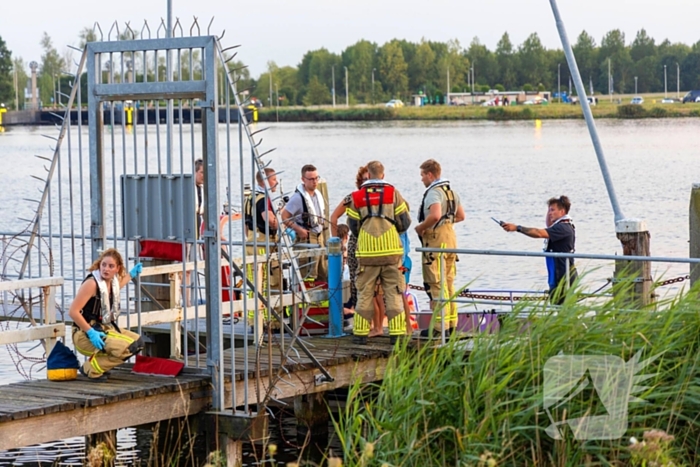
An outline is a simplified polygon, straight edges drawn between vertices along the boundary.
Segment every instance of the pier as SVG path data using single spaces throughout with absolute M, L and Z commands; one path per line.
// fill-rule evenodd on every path
M 74 381 L 57 382 L 44 380 L 29 381 L 2 386 L 0 393 L 0 451 L 71 437 L 89 435 L 171 419 L 203 414 L 212 407 L 211 377 L 204 371 L 194 368 L 195 361 L 190 361 L 191 365 L 175 378 L 131 374 L 130 365 L 115 368 L 106 382 L 91 382 L 81 377 Z M 333 382 L 319 382 L 319 373 L 311 360 L 301 357 L 293 364 L 287 366 L 283 384 L 278 384 L 272 394 L 275 399 L 281 400 L 303 395 L 323 392 L 350 385 L 359 378 L 366 383 L 380 381 L 383 377 L 391 350 L 388 337 L 374 339 L 370 345 L 361 347 L 351 345 L 350 336 L 332 340 L 324 337 L 311 337 L 306 340 L 308 345 L 313 346 L 315 355 L 333 377 Z M 271 365 L 262 364 L 258 380 L 253 370 L 245 378 L 242 370 L 237 370 L 234 383 L 231 377 L 225 377 L 225 398 L 230 401 L 233 393 L 237 394 L 236 404 L 243 405 L 246 386 L 249 394 L 248 404 L 259 404 L 258 394 L 268 392 L 271 375 L 280 370 L 281 358 L 277 349 Z M 255 367 L 255 352 L 249 352 L 248 362 L 250 369 Z M 231 357 L 225 359 L 225 370 L 228 375 L 231 370 Z M 236 356 L 236 368 L 243 369 L 243 357 Z

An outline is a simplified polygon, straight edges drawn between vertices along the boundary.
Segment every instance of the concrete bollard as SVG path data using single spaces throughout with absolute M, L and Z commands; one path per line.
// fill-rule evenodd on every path
M 631 290 L 632 295 L 631 299 L 632 305 L 641 308 L 648 305 L 652 302 L 651 283 L 651 263 L 647 261 L 630 261 L 622 259 L 616 261 L 614 277 L 618 280 L 632 279 L 635 283 Z M 616 223 L 616 234 L 623 247 L 623 256 L 650 256 L 650 235 L 645 221 L 638 219 L 624 219 Z

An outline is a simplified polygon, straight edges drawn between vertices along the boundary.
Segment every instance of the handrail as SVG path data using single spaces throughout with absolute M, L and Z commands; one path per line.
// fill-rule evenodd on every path
M 55 344 L 57 338 L 65 336 L 65 324 L 61 323 L 57 325 L 55 312 L 56 302 L 56 288 L 62 286 L 64 282 L 64 277 L 53 276 L 31 279 L 25 279 L 0 282 L 0 291 L 11 291 L 32 288 L 42 288 L 44 293 L 45 303 L 43 319 L 43 324 L 30 327 L 26 329 L 6 330 L 0 330 L 0 345 L 4 345 L 43 340 L 45 344 L 46 355 L 49 355 Z
M 486 250 L 478 249 L 471 249 L 427 248 L 419 247 L 414 250 L 418 252 L 439 253 L 447 253 L 477 255 L 494 256 L 511 256 L 534 257 L 572 258 L 587 259 L 612 260 L 639 261 L 661 262 L 672 263 L 679 263 L 700 264 L 700 258 L 681 258 L 671 257 L 637 256 L 610 255 L 596 254 L 572 253 L 543 252 L 531 251 Z

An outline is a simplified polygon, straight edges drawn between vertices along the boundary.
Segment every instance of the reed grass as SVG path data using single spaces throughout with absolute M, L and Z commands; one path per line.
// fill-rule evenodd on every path
M 581 291 L 572 290 L 558 313 L 548 311 L 545 305 L 528 312 L 526 320 L 515 316 L 526 311 L 521 305 L 504 322 L 500 332 L 473 337 L 473 351 L 465 351 L 463 341 L 452 340 L 444 347 L 425 345 L 419 349 L 400 344 L 391 359 L 383 383 L 375 385 L 354 384 L 350 391 L 346 408 L 333 422 L 344 450 L 345 466 L 472 466 L 515 465 L 558 466 L 581 465 L 698 465 L 700 459 L 697 454 L 700 441 L 700 375 L 698 349 L 700 330 L 700 287 L 672 301 L 661 302 L 642 310 L 628 311 L 630 289 L 621 283 L 614 287 L 614 297 L 591 304 L 581 300 Z M 658 355 L 640 374 L 651 376 L 641 385 L 647 387 L 634 395 L 646 402 L 631 402 L 628 407 L 627 430 L 623 438 L 608 440 L 578 440 L 570 429 L 563 429 L 562 439 L 554 440 L 544 431 L 551 422 L 543 409 L 544 366 L 549 358 L 559 355 L 613 355 L 628 363 L 640 351 L 642 361 Z M 553 415 L 556 419 L 605 414 L 605 408 L 594 392 L 582 391 Z M 641 450 L 631 452 L 630 437 L 641 439 L 652 429 L 663 430 L 670 441 L 653 449 L 663 450 L 662 463 L 639 458 Z

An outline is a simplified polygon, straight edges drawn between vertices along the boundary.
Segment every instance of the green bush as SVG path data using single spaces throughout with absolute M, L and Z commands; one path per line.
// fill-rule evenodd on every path
M 527 83 L 523 85 L 522 90 L 525 92 L 530 92 L 534 89 L 532 85 L 528 83 Z
M 626 105 L 621 105 L 617 107 L 617 114 L 619 118 L 631 118 L 629 119 L 638 118 L 643 118 L 647 116 L 647 111 L 643 106 L 634 104 L 628 104 Z
M 649 116 L 651 117 L 658 118 L 662 118 L 667 117 L 669 112 L 666 108 L 658 107 L 653 107 L 649 112 Z
M 517 120 L 529 120 L 535 118 L 535 112 L 529 107 L 525 106 L 520 109 L 509 109 L 505 107 L 490 107 L 487 111 L 487 119 L 496 121 Z
M 494 87 L 494 89 L 498 90 L 500 92 L 505 92 L 505 88 L 504 85 L 500 84 L 496 84 Z

